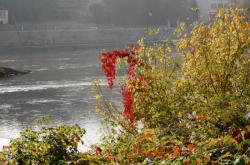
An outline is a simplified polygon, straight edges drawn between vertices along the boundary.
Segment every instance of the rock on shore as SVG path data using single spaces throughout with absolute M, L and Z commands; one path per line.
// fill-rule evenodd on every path
M 0 67 L 0 78 L 5 78 L 15 76 L 27 74 L 31 73 L 31 71 L 27 70 L 21 71 L 10 68 L 4 67 Z

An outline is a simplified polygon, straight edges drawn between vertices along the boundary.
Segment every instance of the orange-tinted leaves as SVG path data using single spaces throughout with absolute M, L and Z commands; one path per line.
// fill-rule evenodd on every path
M 189 153 L 194 153 L 195 149 L 194 145 L 192 144 L 188 144 L 187 148 Z
M 173 153 L 173 156 L 176 157 L 180 156 L 182 151 L 181 148 L 179 148 L 179 147 L 175 149 Z

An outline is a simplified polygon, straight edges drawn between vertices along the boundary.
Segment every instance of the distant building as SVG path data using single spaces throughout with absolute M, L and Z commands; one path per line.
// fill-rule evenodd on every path
M 231 1 L 232 0 L 196 0 L 197 5 L 199 9 L 200 15 L 201 16 L 199 16 L 201 20 L 203 20 L 208 21 L 212 16 L 213 18 L 213 16 L 219 8 L 228 8 Z
M 0 10 L 0 24 L 8 24 L 8 10 Z
M 77 20 L 82 19 L 84 19 L 88 14 L 89 8 L 89 4 L 90 0 L 53 0 L 55 1 L 57 5 L 56 12 L 57 16 L 63 18 L 67 20 L 68 19 L 72 20 L 73 19 Z

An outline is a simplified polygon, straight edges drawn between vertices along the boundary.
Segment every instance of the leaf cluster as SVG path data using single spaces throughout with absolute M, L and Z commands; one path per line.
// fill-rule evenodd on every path
M 242 163 L 245 164 L 249 163 L 249 148 L 247 144 L 249 138 L 249 120 L 246 116 L 250 111 L 250 99 L 249 95 L 250 83 L 249 79 L 250 69 L 250 40 L 249 36 L 250 30 L 250 24 L 245 15 L 245 11 L 241 9 L 230 9 L 226 10 L 220 10 L 213 21 L 207 24 L 198 24 L 190 31 L 182 25 L 176 32 L 180 40 L 176 42 L 168 42 L 151 44 L 147 44 L 142 40 L 139 42 L 140 48 L 136 56 L 143 61 L 136 66 L 137 75 L 128 78 L 120 83 L 133 93 L 133 104 L 136 110 L 137 127 L 131 131 L 126 124 L 119 123 L 126 123 L 125 119 L 117 113 L 112 113 L 112 109 L 109 108 L 109 114 L 116 114 L 112 121 L 119 121 L 114 126 L 120 129 L 114 129 L 103 144 L 104 153 L 108 153 L 112 155 L 112 159 L 104 156 L 107 161 L 123 164 L 135 163 L 150 164 L 236 164 Z M 106 112 L 105 107 L 101 107 L 100 110 Z M 178 53 L 181 57 L 176 56 Z
M 3 152 L 5 156 L 2 160 L 2 162 L 7 162 L 10 164 L 25 164 L 29 165 L 36 164 L 69 164 L 79 159 L 78 150 L 78 143 L 80 142 L 80 138 L 85 134 L 85 130 L 76 125 L 77 126 L 60 126 L 53 128 L 43 128 L 36 130 L 33 128 L 28 128 L 20 133 L 20 137 L 11 141 L 10 146 L 4 148 Z

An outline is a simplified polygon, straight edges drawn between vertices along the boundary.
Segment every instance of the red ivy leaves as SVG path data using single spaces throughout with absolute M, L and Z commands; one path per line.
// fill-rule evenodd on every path
M 105 52 L 101 53 L 101 58 L 102 70 L 105 74 L 108 81 L 108 85 L 111 90 L 113 87 L 115 77 L 116 73 L 116 65 L 118 58 L 123 58 L 127 57 L 127 61 L 129 65 L 127 72 L 128 77 L 136 75 L 135 74 L 135 67 L 138 62 L 138 60 L 135 56 L 136 53 L 135 52 L 140 48 L 134 47 L 129 50 L 117 50 L 110 52 Z
M 111 90 L 113 86 L 113 80 L 114 82 L 116 72 L 115 67 L 117 60 L 117 56 L 113 53 L 102 53 L 101 56 L 102 69 L 103 71 L 106 75 L 106 77 L 108 81 L 108 85 Z
M 194 153 L 195 149 L 194 145 L 192 144 L 188 144 L 187 148 L 189 153 L 191 154 Z
M 175 157 L 176 157 L 180 156 L 182 151 L 181 148 L 178 147 L 174 150 L 173 155 Z
M 108 86 L 111 90 L 113 87 L 116 74 L 116 64 L 119 58 L 127 58 L 128 67 L 127 72 L 127 76 L 130 77 L 135 77 L 136 75 L 135 69 L 137 64 L 139 63 L 139 59 L 136 57 L 136 53 L 139 49 L 139 47 L 133 47 L 130 49 L 121 50 L 117 50 L 110 52 L 105 52 L 101 53 L 101 58 L 102 70 L 105 74 L 108 82 Z M 130 127 L 135 128 L 135 109 L 133 105 L 133 93 L 127 89 L 123 88 L 122 91 L 123 100 L 124 108 L 123 115 L 124 117 L 127 121 Z
M 135 127 L 135 109 L 133 105 L 133 96 L 132 92 L 127 89 L 122 89 L 122 93 L 123 101 L 124 109 L 123 114 L 124 118 L 128 121 L 130 126 L 133 128 Z
M 100 155 L 102 153 L 102 149 L 98 146 L 100 145 L 95 144 L 91 146 L 91 147 L 95 153 L 96 155 Z
M 179 157 L 182 153 L 183 151 L 187 151 L 189 154 L 193 154 L 195 151 L 195 146 L 192 144 L 188 144 L 186 150 L 183 150 L 179 147 L 175 148 L 174 152 L 173 153 L 174 158 L 175 157 Z

